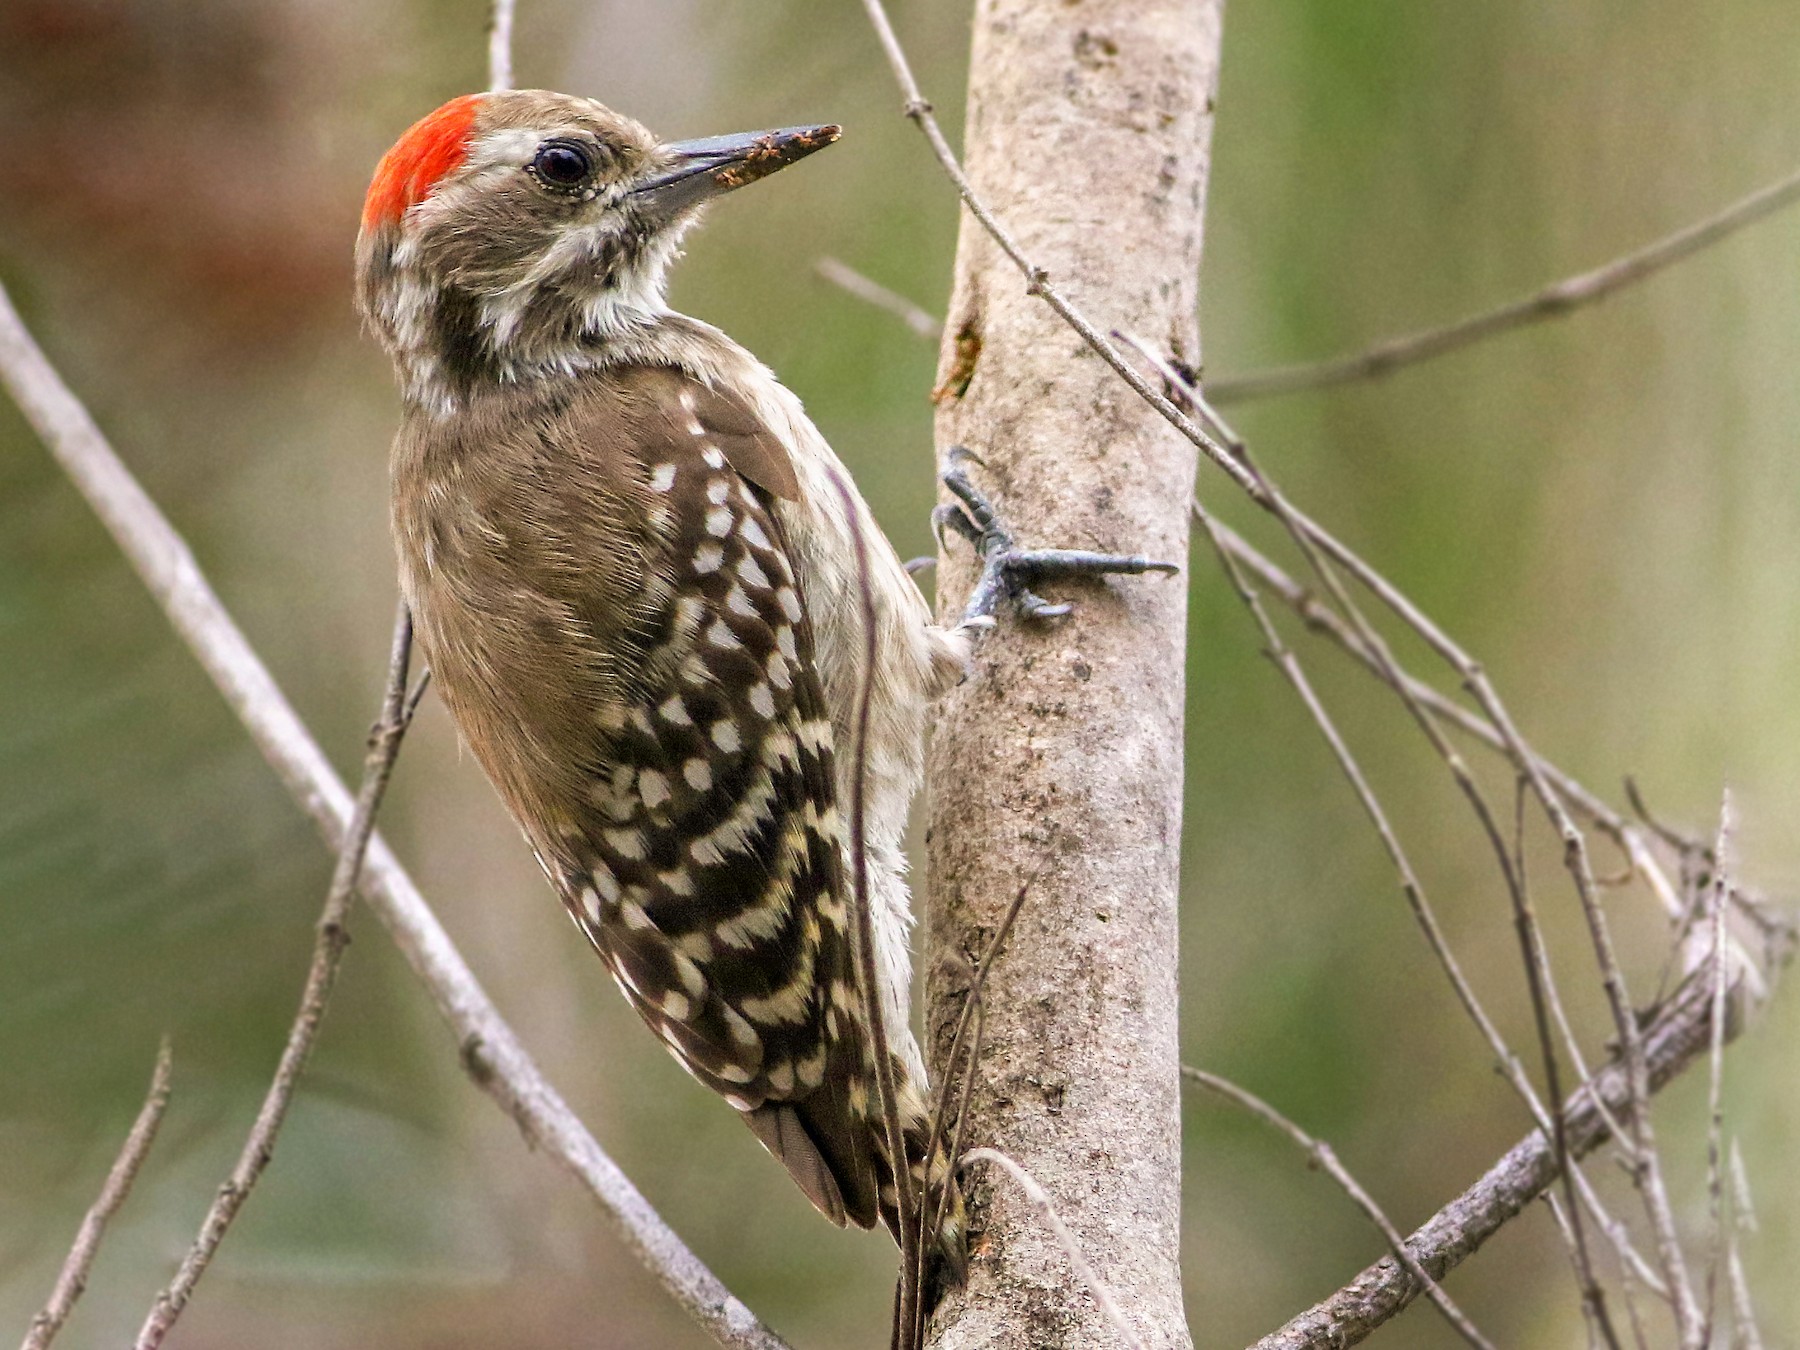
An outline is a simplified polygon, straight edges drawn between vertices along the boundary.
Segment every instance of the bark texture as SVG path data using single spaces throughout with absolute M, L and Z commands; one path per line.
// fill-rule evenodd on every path
M 948 955 L 977 958 L 1021 883 L 1034 876 L 1019 923 L 987 986 L 986 1044 L 965 1145 L 995 1147 L 1034 1173 L 1146 1346 L 1188 1347 L 1179 1280 L 1180 1140 L 1177 1028 L 1177 894 L 1182 788 L 1186 578 L 1140 577 L 1055 588 L 1050 597 L 1078 603 L 1070 619 L 1024 627 L 1009 618 L 980 644 L 973 676 L 947 699 L 933 737 L 929 844 L 928 1019 L 937 1075 L 967 982 Z M 1197 364 L 1196 293 L 1221 14 L 1220 0 L 977 0 L 965 156 L 974 188 L 1059 286 L 1099 324 L 1133 331 Z M 965 212 L 940 370 L 938 445 L 966 444 L 987 462 L 971 474 L 996 500 L 1020 544 L 1143 553 L 1185 564 L 1194 452 L 1083 345 Z M 976 1231 L 969 1284 L 942 1306 L 932 1328 L 935 1346 L 1106 1347 L 1120 1342 L 1036 1210 L 1007 1178 L 983 1165 L 973 1175 Z M 954 538 L 941 562 L 941 612 L 956 616 L 971 578 L 969 548 Z

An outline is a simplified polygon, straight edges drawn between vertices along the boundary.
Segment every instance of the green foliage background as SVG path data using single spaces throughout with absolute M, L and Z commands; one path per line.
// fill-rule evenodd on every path
M 394 585 L 385 527 L 385 446 L 396 411 L 385 362 L 351 317 L 348 260 L 362 186 L 377 155 L 411 118 L 482 81 L 482 6 L 470 0 L 10 0 L 0 8 L 0 278 L 207 570 L 341 768 L 352 773 L 375 706 Z M 1710 829 L 1723 783 L 1738 792 L 1750 878 L 1776 889 L 1799 882 L 1800 427 L 1800 216 L 1782 216 L 1604 307 L 1376 384 L 1247 407 L 1239 418 L 1273 472 L 1480 653 L 1538 745 L 1609 795 L 1630 770 L 1667 815 Z M 238 1149 L 296 1001 L 329 859 L 11 405 L 0 405 L 0 1333 L 23 1331 L 140 1098 L 160 1032 L 174 1035 L 177 1091 L 165 1134 L 63 1345 L 126 1341 Z M 1202 306 L 1209 367 L 1222 372 L 1331 353 L 1506 299 L 1694 219 L 1800 163 L 1793 71 L 1800 11 L 1786 0 L 1474 0 L 1449 6 L 1264 0 L 1229 14 Z M 1403 1226 L 1421 1220 L 1523 1133 L 1524 1120 L 1425 954 L 1367 826 L 1208 556 L 1194 556 L 1182 1018 L 1187 1058 L 1238 1078 L 1329 1139 Z M 601 1221 L 459 1076 L 451 1042 L 370 917 L 361 914 L 336 1008 L 276 1163 L 177 1337 L 184 1347 L 701 1345 Z M 848 127 L 843 146 L 720 208 L 677 273 L 675 301 L 748 342 L 805 398 L 905 554 L 928 548 L 932 346 L 814 276 L 814 258 L 831 253 L 932 307 L 944 305 L 957 216 L 851 0 L 522 0 L 520 79 L 599 96 L 674 136 L 831 118 Z M 736 1291 L 801 1346 L 879 1344 L 892 1260 L 884 1238 L 829 1230 L 739 1126 L 645 1036 L 566 923 L 441 712 L 432 707 L 407 747 L 384 826 L 527 1041 L 649 1197 Z M 1206 1100 L 1187 1110 L 1185 1272 L 1196 1341 L 1209 1350 L 1253 1340 L 1379 1255 L 1380 1239 L 1283 1144 Z M 1301 648 L 1392 805 L 1462 956 L 1518 1046 L 1529 1030 L 1504 895 L 1469 818 L 1397 709 L 1326 652 Z M 1800 1079 L 1793 1070 L 1800 1006 L 1784 992 L 1729 1066 L 1727 1100 L 1762 1218 L 1745 1254 L 1772 1342 L 1800 1338 Z M 1574 1290 L 1545 1213 L 1531 1213 L 1452 1280 L 1451 1290 L 1502 1345 L 1578 1344 Z M 924 82 L 953 128 L 960 120 L 968 5 L 895 4 Z M 1660 1107 L 1684 1230 L 1704 1254 L 1703 1086 L 1691 1080 Z M 1585 943 L 1539 834 L 1540 907 L 1595 1056 L 1605 1033 Z M 1654 986 L 1661 932 L 1637 897 L 1614 901 L 1642 997 Z M 1422 1310 L 1382 1333 L 1388 1345 L 1447 1344 L 1448 1330 Z M 1242 522 L 1228 486 L 1203 473 L 1206 497 Z

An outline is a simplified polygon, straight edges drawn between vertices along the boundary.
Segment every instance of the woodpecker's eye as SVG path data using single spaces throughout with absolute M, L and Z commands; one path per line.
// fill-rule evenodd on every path
M 582 187 L 592 175 L 593 167 L 588 151 L 579 144 L 568 141 L 550 141 L 538 149 L 531 166 L 533 173 L 548 186 L 565 189 Z

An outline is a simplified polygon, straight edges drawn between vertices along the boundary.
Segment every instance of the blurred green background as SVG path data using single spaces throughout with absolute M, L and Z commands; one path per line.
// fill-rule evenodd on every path
M 348 263 L 362 187 L 378 154 L 417 114 L 483 81 L 483 6 L 473 0 L 5 0 L 0 5 L 0 274 L 55 359 L 176 524 L 337 764 L 353 773 L 376 701 L 393 597 L 384 458 L 397 407 L 385 361 L 351 316 Z M 1777 890 L 1800 886 L 1800 393 L 1800 212 L 1776 218 L 1606 306 L 1375 384 L 1240 408 L 1268 468 L 1481 654 L 1537 744 L 1609 796 L 1630 770 L 1667 815 L 1709 830 L 1723 783 L 1737 791 L 1749 878 Z M 293 1012 L 330 860 L 11 405 L 0 401 L 0 1337 L 23 1332 L 140 1099 L 160 1032 L 174 1036 L 177 1092 L 162 1139 L 61 1345 L 126 1343 L 237 1152 Z M 1656 236 L 1800 165 L 1800 9 L 1787 0 L 1475 0 L 1447 6 L 1268 0 L 1229 13 L 1203 288 L 1207 361 L 1219 373 L 1331 353 L 1500 301 Z M 1420 1221 L 1522 1134 L 1525 1120 L 1427 957 L 1369 829 L 1208 556 L 1194 556 L 1182 1021 L 1187 1058 L 1240 1079 L 1329 1139 L 1404 1227 Z M 338 1001 L 277 1159 L 175 1338 L 186 1347 L 703 1346 L 599 1217 L 459 1075 L 450 1040 L 370 916 L 359 913 Z M 671 136 L 838 119 L 844 145 L 717 211 L 676 275 L 675 302 L 745 340 L 805 398 L 905 555 L 928 548 L 932 346 L 814 275 L 825 253 L 941 310 L 957 216 L 851 0 L 522 0 L 519 80 L 601 97 Z M 429 705 L 403 759 L 383 826 L 528 1044 L 647 1196 L 739 1294 L 801 1347 L 880 1345 L 893 1255 L 885 1238 L 826 1227 L 747 1133 L 644 1034 L 572 931 L 439 708 Z M 1184 1268 L 1196 1342 L 1210 1350 L 1253 1340 L 1381 1254 L 1380 1238 L 1284 1144 L 1206 1100 L 1187 1103 Z M 1396 708 L 1325 650 L 1301 648 L 1396 815 L 1460 954 L 1520 1048 L 1529 1030 L 1505 897 L 1467 814 Z M 1781 994 L 1728 1067 L 1727 1102 L 1762 1220 L 1744 1253 L 1771 1342 L 1800 1340 L 1799 1004 Z M 1565 1260 L 1540 1209 L 1509 1228 L 1449 1288 L 1503 1345 L 1573 1345 L 1583 1336 Z M 898 2 L 895 19 L 952 130 L 960 123 L 969 6 Z M 1691 1077 L 1659 1107 L 1684 1232 L 1705 1257 L 1704 1083 Z M 1591 1054 L 1604 1054 L 1604 1020 L 1571 901 L 1546 869 L 1539 901 Z M 1637 894 L 1612 900 L 1642 996 L 1653 987 L 1661 930 Z M 1443 1323 L 1418 1309 L 1382 1334 L 1391 1346 L 1449 1344 Z M 1220 479 L 1201 487 L 1242 521 Z

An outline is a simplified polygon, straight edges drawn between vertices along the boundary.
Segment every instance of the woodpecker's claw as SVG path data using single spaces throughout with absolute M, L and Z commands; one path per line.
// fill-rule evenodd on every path
M 932 526 L 941 548 L 950 529 L 971 542 L 982 560 L 982 570 L 966 606 L 962 626 L 991 627 L 1000 604 L 1007 601 L 1023 618 L 1057 619 L 1072 612 L 1071 602 L 1049 603 L 1030 589 L 1031 583 L 1066 578 L 1179 572 L 1178 566 L 1135 555 L 1114 555 L 1082 550 L 1051 549 L 1019 550 L 991 502 L 969 479 L 962 466 L 982 461 L 963 446 L 951 447 L 941 481 L 961 505 L 941 505 L 933 511 Z

